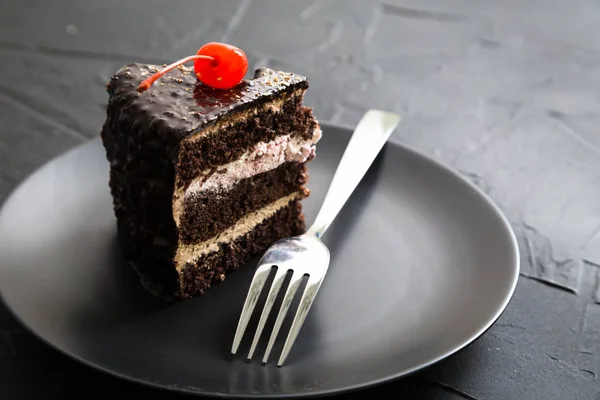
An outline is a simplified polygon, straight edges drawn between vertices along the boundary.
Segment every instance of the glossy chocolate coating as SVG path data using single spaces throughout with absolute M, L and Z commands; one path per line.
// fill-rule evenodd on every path
M 292 73 L 277 71 L 264 67 L 257 69 L 253 79 L 243 81 L 236 87 L 226 90 L 209 87 L 197 79 L 192 68 L 181 67 L 170 71 L 158 80 L 147 90 L 141 93 L 137 91 L 138 84 L 160 70 L 160 66 L 135 63 L 125 66 L 116 72 L 107 88 L 111 96 L 111 101 L 131 107 L 136 112 L 137 118 L 151 125 L 155 123 L 166 125 L 166 130 L 182 139 L 210 124 L 234 110 L 242 110 L 262 103 L 281 93 L 309 87 L 305 77 Z

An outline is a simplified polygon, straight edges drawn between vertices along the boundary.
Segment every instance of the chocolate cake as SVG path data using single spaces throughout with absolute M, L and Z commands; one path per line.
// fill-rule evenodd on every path
M 314 157 L 314 147 L 322 134 L 311 109 L 303 106 L 303 96 L 308 87 L 307 79 L 300 75 L 263 68 L 256 70 L 254 77 L 230 89 L 215 89 L 200 82 L 191 69 L 182 66 L 172 71 L 142 93 L 136 90 L 141 81 L 159 70 L 159 65 L 131 64 L 118 70 L 107 86 L 109 96 L 106 118 L 101 135 L 110 167 L 110 185 L 120 241 L 126 257 L 146 288 L 159 297 L 175 300 L 197 296 L 260 253 L 277 239 L 302 233 L 306 229 L 300 201 L 308 195 L 306 163 Z

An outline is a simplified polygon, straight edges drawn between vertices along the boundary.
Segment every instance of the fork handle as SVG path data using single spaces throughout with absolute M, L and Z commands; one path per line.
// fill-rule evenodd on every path
M 349 142 L 339 163 L 324 201 L 314 223 L 306 232 L 319 238 L 323 235 L 360 182 L 379 153 L 393 131 L 400 121 L 400 116 L 393 113 L 377 110 L 368 110 L 358 124 Z

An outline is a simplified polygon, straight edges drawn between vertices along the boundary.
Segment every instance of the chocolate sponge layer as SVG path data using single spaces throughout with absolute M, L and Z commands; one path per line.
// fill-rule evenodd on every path
M 179 224 L 180 240 L 185 244 L 196 243 L 210 239 L 234 224 L 242 217 L 294 192 L 301 192 L 308 196 L 308 190 L 303 187 L 307 180 L 307 169 L 304 163 L 289 162 L 284 164 L 273 170 L 241 180 L 232 187 L 224 191 L 212 192 L 200 192 L 186 198 L 183 203 L 184 210 Z
M 305 229 L 305 222 L 302 212 L 300 200 L 292 200 L 288 205 L 277 212 L 271 217 L 261 223 L 248 233 L 232 242 L 221 245 L 218 251 L 205 255 L 194 262 L 186 264 L 183 268 L 181 274 L 181 291 L 179 295 L 184 298 L 201 295 L 207 289 L 213 285 L 221 282 L 225 279 L 227 274 L 239 268 L 252 258 L 264 252 L 272 243 L 281 238 L 301 234 Z

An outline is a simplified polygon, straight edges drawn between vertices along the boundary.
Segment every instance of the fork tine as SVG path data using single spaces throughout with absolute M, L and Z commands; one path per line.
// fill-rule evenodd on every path
M 290 352 L 302 327 L 306 317 L 312 305 L 323 280 L 323 275 L 316 276 L 318 277 L 309 276 L 306 288 L 301 298 L 298 308 L 278 362 L 277 365 L 280 366 L 284 363 Z
M 258 267 L 254 275 L 240 316 L 233 343 L 231 350 L 232 354 L 236 354 L 253 311 L 260 296 L 263 287 L 270 273 L 272 265 L 266 264 Z
M 266 363 L 267 361 L 284 319 L 300 284 L 303 276 L 302 274 L 294 273 L 292 270 L 292 274 L 290 282 L 288 286 L 280 309 L 269 340 L 262 362 Z
M 280 266 L 277 270 L 273 283 L 271 287 L 260 318 L 253 340 L 249 353 L 247 357 L 249 361 L 253 355 L 269 315 L 276 298 L 279 292 L 287 274 L 287 269 L 282 266 Z

